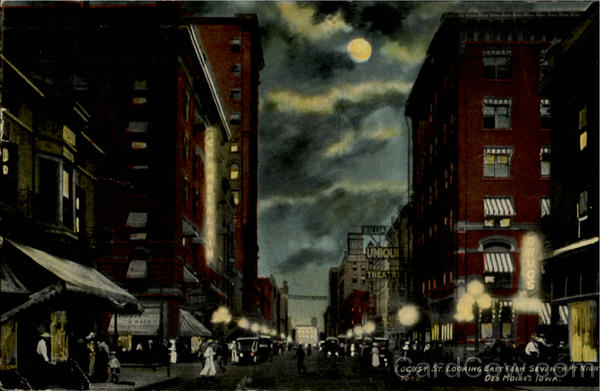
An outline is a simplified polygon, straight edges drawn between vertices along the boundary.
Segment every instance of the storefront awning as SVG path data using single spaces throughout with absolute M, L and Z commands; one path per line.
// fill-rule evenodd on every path
M 511 254 L 508 252 L 502 252 L 500 253 L 484 253 L 484 271 L 487 273 L 512 273 L 515 269 L 514 263 Z
M 8 311 L 0 316 L 0 323 L 4 323 L 23 311 L 27 310 L 33 306 L 44 302 L 61 293 L 64 289 L 62 283 L 57 283 L 59 284 L 52 285 L 30 295 L 28 300 L 14 308 Z
M 1 261 L 0 266 L 0 293 L 29 293 L 29 291 L 14 274 L 11 268 L 5 263 Z
M 117 331 L 118 335 L 127 334 L 153 336 L 159 334 L 160 318 L 160 307 L 146 307 L 144 311 L 141 315 L 117 315 Z M 110 321 L 109 328 L 109 333 L 114 336 L 115 326 L 115 316 L 113 316 Z
M 199 321 L 189 312 L 185 310 L 180 309 L 179 320 L 180 324 L 180 328 L 179 335 L 182 336 L 189 337 L 196 336 L 207 337 L 211 336 L 211 332 Z
M 7 239 L 8 242 L 41 266 L 62 280 L 67 291 L 76 292 L 105 298 L 110 300 L 115 307 L 122 308 L 130 305 L 138 307 L 137 299 L 132 295 L 95 269 L 66 259 L 55 256 L 35 248 L 20 244 Z

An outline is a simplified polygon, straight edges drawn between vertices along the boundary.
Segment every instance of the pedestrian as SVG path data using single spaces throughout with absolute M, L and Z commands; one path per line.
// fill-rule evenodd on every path
M 231 362 L 234 363 L 238 363 L 239 360 L 237 348 L 237 343 L 236 341 L 232 341 L 230 344 L 231 356 Z
M 539 348 L 537 340 L 537 335 L 533 334 L 525 348 L 525 354 L 528 362 L 537 362 L 537 361 L 539 357 Z
M 111 351 L 109 357 L 108 366 L 109 364 L 110 376 L 110 382 L 117 384 L 119 383 L 119 378 L 121 371 L 121 366 L 119 361 L 116 356 L 116 352 L 115 351 Z
M 307 372 L 305 365 L 304 366 L 305 353 L 303 349 L 302 344 L 299 344 L 297 349 L 293 357 L 291 358 L 296 358 L 297 360 L 297 364 L 298 372 L 299 374 L 303 373 L 306 374 Z
M 108 345 L 102 338 L 98 338 L 96 342 L 96 355 L 94 371 L 95 379 L 98 382 L 104 382 L 108 380 L 108 364 L 110 349 Z
M 50 362 L 48 354 L 48 345 L 47 340 L 51 337 L 46 331 L 41 332 L 36 345 L 36 349 L 33 362 L 32 369 L 32 373 L 36 383 L 38 383 L 34 385 L 39 388 L 44 388 L 48 382 L 49 370 L 49 366 Z
M 214 362 L 215 351 L 214 350 L 214 345 L 211 341 L 207 347 L 203 355 L 205 359 L 204 367 L 200 373 L 200 376 L 205 376 L 212 377 L 216 376 L 216 370 Z
M 377 346 L 373 345 L 372 349 L 371 350 L 372 358 L 371 363 L 373 368 L 377 368 L 381 365 L 380 364 L 379 350 Z
M 170 339 L 172 340 L 169 340 L 169 349 L 168 347 L 169 353 L 169 360 L 170 364 L 176 364 L 177 362 L 177 353 L 176 344 L 174 339 Z
M 94 338 L 96 334 L 94 332 L 90 332 L 86 338 L 86 345 L 88 353 L 89 360 L 88 361 L 87 375 L 91 379 L 94 375 L 95 364 L 96 354 L 96 348 Z

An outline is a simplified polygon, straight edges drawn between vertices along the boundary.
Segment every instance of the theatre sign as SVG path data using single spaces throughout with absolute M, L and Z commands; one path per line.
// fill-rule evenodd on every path
M 367 278 L 372 279 L 399 279 L 399 272 L 398 268 L 395 264 L 394 260 L 399 260 L 400 251 L 399 247 L 368 246 L 366 249 L 366 257 L 369 261 L 369 267 L 367 273 Z

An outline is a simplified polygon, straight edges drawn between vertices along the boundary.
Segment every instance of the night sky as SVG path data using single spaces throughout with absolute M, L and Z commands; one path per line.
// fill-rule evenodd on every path
M 583 10 L 590 2 L 317 2 L 227 2 L 191 3 L 190 9 L 205 16 L 232 16 L 237 13 L 256 13 L 261 27 L 265 66 L 261 74 L 259 132 L 259 275 L 273 275 L 280 286 L 287 279 L 292 294 L 309 295 L 328 295 L 328 270 L 343 260 L 347 232 L 359 232 L 362 225 L 389 225 L 400 207 L 407 201 L 409 159 L 407 155 L 408 119 L 404 115 L 404 105 L 443 12 L 497 10 L 516 11 L 570 9 Z M 294 324 L 310 323 L 310 317 L 317 317 L 321 330 L 327 302 L 290 301 L 290 315 Z M 370 43 L 372 51 L 367 61 L 358 61 L 349 55 L 346 45 L 355 38 L 362 38 Z

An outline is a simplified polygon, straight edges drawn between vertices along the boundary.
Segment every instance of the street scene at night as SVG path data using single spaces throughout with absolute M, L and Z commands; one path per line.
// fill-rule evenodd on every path
M 600 390 L 599 337 L 599 69 L 598 1 L 287 1 L 0 1 L 0 390 Z

